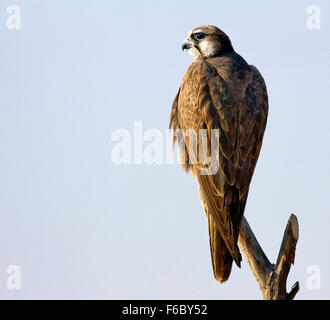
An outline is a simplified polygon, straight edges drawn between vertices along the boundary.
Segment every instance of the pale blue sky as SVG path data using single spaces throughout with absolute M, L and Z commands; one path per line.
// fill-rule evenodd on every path
M 297 299 L 330 299 L 330 250 L 329 159 L 329 125 L 330 45 L 329 40 L 330 2 L 325 0 L 265 1 L 133 1 L 21 1 L 0 0 L 0 85 L 1 91 L 0 112 L 0 298 L 13 299 L 29 298 L 156 299 L 261 299 L 261 293 L 244 257 L 241 270 L 234 267 L 230 279 L 222 287 L 213 279 L 206 221 L 199 198 L 197 184 L 176 165 L 114 165 L 111 160 L 111 133 L 118 128 L 133 130 L 133 121 L 142 120 L 143 129 L 157 128 L 163 131 L 167 128 L 171 104 L 191 57 L 181 51 L 180 45 L 187 32 L 198 25 L 213 24 L 224 30 L 230 37 L 236 51 L 262 72 L 268 86 L 270 109 L 264 143 L 251 187 L 245 215 L 270 260 L 275 261 L 289 213 L 296 213 L 300 224 L 300 237 L 297 247 L 296 261 L 287 281 L 289 286 L 299 279 L 301 286 Z M 6 267 L 12 264 L 20 266 L 22 274 L 22 290 L 11 291 L 6 288 Z M 21 30 L 9 30 L 6 26 L 6 8 L 12 4 L 20 5 L 22 24 Z M 308 30 L 306 9 L 313 3 L 321 7 L 321 29 Z M 309 290 L 307 268 L 311 265 L 319 266 L 321 273 L 321 289 Z

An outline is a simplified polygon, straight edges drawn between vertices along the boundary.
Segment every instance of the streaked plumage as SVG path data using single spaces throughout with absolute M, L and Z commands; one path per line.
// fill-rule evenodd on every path
M 227 280 L 230 274 L 233 260 L 240 266 L 241 256 L 237 245 L 240 222 L 243 215 L 251 180 L 259 154 L 266 124 L 268 109 L 268 102 L 266 85 L 259 71 L 253 66 L 248 64 L 242 57 L 235 52 L 227 35 L 214 26 L 203 26 L 194 29 L 189 33 L 182 46 L 183 49 L 187 49 L 195 58 L 186 73 L 173 103 L 170 119 L 170 128 L 176 130 L 181 129 L 183 133 L 190 129 L 197 131 L 201 129 L 207 129 L 209 140 L 211 135 L 211 129 L 219 129 L 219 162 L 220 168 L 217 173 L 207 175 L 200 173 L 204 166 L 196 154 L 189 150 L 189 138 L 180 132 L 174 136 L 174 141 L 178 141 L 180 151 L 185 157 L 183 167 L 187 172 L 191 169 L 199 184 L 200 196 L 208 220 L 210 245 L 213 269 L 215 278 L 221 283 Z

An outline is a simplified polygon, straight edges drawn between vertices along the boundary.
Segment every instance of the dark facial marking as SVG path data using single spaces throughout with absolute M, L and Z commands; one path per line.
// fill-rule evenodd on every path
M 206 37 L 206 34 L 202 32 L 200 32 L 193 34 L 193 35 L 196 40 L 200 40 Z

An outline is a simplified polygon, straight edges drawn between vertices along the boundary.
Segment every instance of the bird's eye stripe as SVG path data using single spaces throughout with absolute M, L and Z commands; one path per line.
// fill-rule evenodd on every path
M 199 32 L 200 33 L 195 33 L 194 36 L 197 40 L 199 40 L 203 39 L 206 35 L 205 33 Z

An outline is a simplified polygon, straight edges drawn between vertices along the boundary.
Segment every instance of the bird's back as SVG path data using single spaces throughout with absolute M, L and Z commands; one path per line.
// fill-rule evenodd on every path
M 170 128 L 183 130 L 183 134 L 178 136 L 181 142 L 181 151 L 185 156 L 183 167 L 187 170 L 191 168 L 199 183 L 201 200 L 208 219 L 212 263 L 215 277 L 220 282 L 224 282 L 229 277 L 233 258 L 238 266 L 241 258 L 237 244 L 240 222 L 243 215 L 249 187 L 259 153 L 267 118 L 268 106 L 267 91 L 263 78 L 256 68 L 247 64 L 245 60 L 235 52 L 230 52 L 211 58 L 196 60 L 190 65 L 185 75 L 176 98 L 173 103 L 170 124 Z M 219 170 L 205 174 L 205 163 L 200 160 L 200 142 L 197 138 L 197 148 L 192 153 L 188 135 L 184 134 L 189 130 L 196 131 L 196 137 L 199 137 L 199 130 L 207 130 L 208 148 L 208 155 L 211 151 L 212 137 L 211 130 L 217 130 L 218 134 L 217 139 L 218 147 L 217 156 Z

